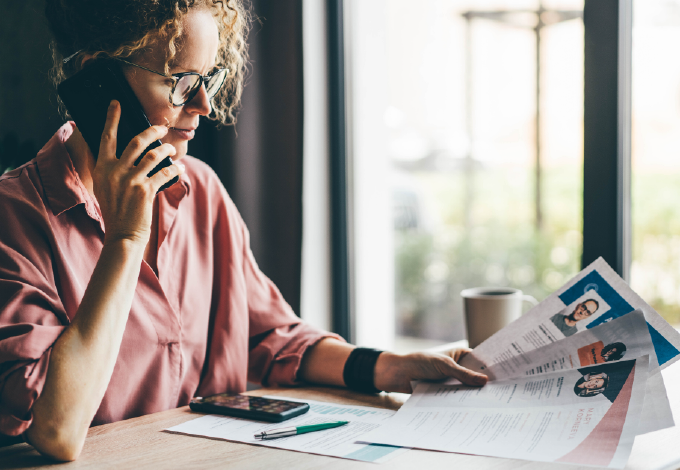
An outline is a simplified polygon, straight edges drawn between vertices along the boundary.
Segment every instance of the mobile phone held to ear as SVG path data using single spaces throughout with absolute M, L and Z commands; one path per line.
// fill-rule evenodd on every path
M 120 101 L 121 113 L 117 134 L 116 154 L 119 159 L 123 152 L 133 138 L 151 126 L 149 121 L 132 89 L 128 83 L 118 62 L 108 58 L 97 58 L 87 62 L 82 70 L 58 85 L 57 90 L 60 97 L 84 138 L 96 160 L 97 160 L 102 133 L 105 127 L 108 108 L 112 100 Z M 151 176 L 164 168 L 173 164 L 171 157 L 165 157 L 147 176 Z M 148 151 L 161 145 L 160 140 L 156 140 L 144 150 L 135 163 L 136 166 Z M 158 190 L 163 190 L 177 182 L 179 178 L 175 177 Z
M 306 413 L 310 408 L 307 403 L 294 402 L 290 401 L 240 395 L 220 394 L 205 398 L 197 397 L 192 399 L 189 405 L 191 410 L 214 414 L 219 414 L 248 419 L 272 422 L 281 422 Z

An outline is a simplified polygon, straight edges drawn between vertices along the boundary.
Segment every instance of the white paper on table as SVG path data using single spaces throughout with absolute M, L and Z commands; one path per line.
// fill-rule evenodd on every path
M 171 432 L 226 440 L 302 452 L 376 463 L 385 462 L 408 450 L 403 448 L 386 445 L 361 444 L 354 442 L 362 440 L 365 434 L 383 426 L 396 412 L 392 410 L 360 406 L 353 406 L 276 396 L 267 398 L 308 403 L 311 409 L 304 414 L 281 423 L 272 423 L 229 417 L 221 415 L 207 415 L 164 430 Z M 332 421 L 349 421 L 349 424 L 335 428 L 288 437 L 269 440 L 258 440 L 254 438 L 255 434 L 272 429 L 293 426 L 300 426 Z
M 576 369 L 489 383 L 482 388 L 421 382 L 411 397 L 390 421 L 390 425 L 379 428 L 365 436 L 362 441 L 442 451 L 550 462 L 556 462 L 623 469 L 630 454 L 642 408 L 649 362 L 646 356 L 633 360 L 602 364 L 582 369 L 593 375 L 606 372 L 609 382 L 605 392 L 592 396 L 578 396 L 575 391 L 585 374 Z
M 649 331 L 643 312 L 639 309 L 620 317 L 568 337 L 546 346 L 522 353 L 509 360 L 494 364 L 488 367 L 472 358 L 465 366 L 489 376 L 490 380 L 506 380 L 510 378 L 581 367 L 606 362 L 601 354 L 602 349 L 611 344 L 618 343 L 624 344 L 626 348 L 622 361 L 650 355 L 649 376 L 647 383 L 644 403 L 638 434 L 642 434 L 674 426 L 673 416 Z

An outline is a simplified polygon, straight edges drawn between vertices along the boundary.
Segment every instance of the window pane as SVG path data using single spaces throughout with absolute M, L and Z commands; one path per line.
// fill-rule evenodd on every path
M 633 262 L 631 272 L 631 286 L 671 324 L 680 325 L 680 212 L 677 205 L 680 200 L 680 159 L 677 152 L 680 147 L 680 62 L 673 57 L 673 45 L 680 43 L 680 2 L 666 0 L 636 0 L 634 4 L 633 45 L 632 144 Z
M 465 338 L 460 290 L 478 286 L 511 286 L 542 299 L 579 270 L 581 251 L 582 204 L 583 46 L 582 1 L 546 1 L 539 17 L 539 1 L 508 0 L 504 1 L 423 0 L 416 4 L 402 0 L 353 0 L 347 3 L 349 108 L 352 151 L 355 297 L 358 343 L 406 350 Z M 540 51 L 537 55 L 537 28 L 540 35 Z

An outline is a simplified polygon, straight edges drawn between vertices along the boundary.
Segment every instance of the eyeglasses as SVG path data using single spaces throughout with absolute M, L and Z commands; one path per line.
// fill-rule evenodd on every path
M 593 314 L 597 311 L 597 307 L 596 306 L 595 310 L 591 311 L 585 306 L 585 303 L 579 305 L 582 310 L 584 310 L 584 313 L 589 316 Z
M 169 75 L 148 68 L 119 58 L 114 59 L 124 63 L 162 76 L 173 80 L 173 82 L 169 97 L 170 102 L 174 106 L 181 106 L 192 100 L 198 92 L 201 86 L 205 84 L 206 91 L 210 99 L 215 96 L 223 84 L 229 69 L 227 68 L 217 68 L 211 73 L 205 76 L 195 72 L 186 72 Z

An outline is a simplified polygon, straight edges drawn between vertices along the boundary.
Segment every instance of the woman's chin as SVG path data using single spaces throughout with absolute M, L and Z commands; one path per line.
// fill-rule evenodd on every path
M 173 161 L 179 160 L 184 157 L 187 153 L 188 147 L 188 142 L 186 141 L 175 141 L 171 142 L 167 142 L 174 146 L 176 151 L 175 155 L 174 155 L 170 157 L 174 160 Z

